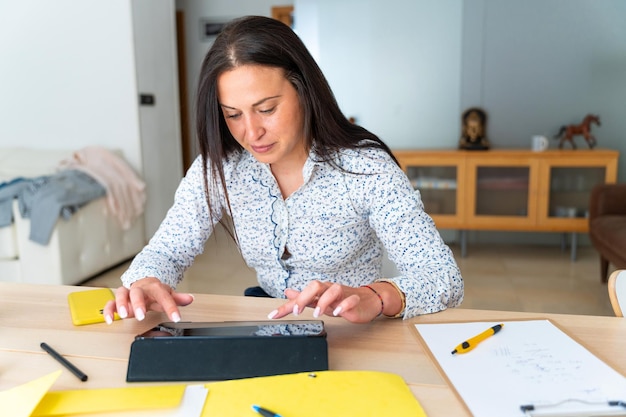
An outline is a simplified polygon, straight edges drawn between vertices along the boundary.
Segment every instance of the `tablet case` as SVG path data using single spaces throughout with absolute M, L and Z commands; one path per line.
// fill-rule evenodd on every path
M 162 323 L 145 334 L 137 336 L 131 345 L 126 381 L 130 382 L 151 381 L 200 381 L 223 380 L 304 372 L 328 370 L 328 352 L 325 329 L 322 321 L 277 321 L 236 322 Z
M 102 310 L 107 302 L 115 299 L 112 289 L 106 288 L 99 288 L 97 289 L 73 292 L 68 295 L 68 300 L 72 321 L 75 326 L 90 324 L 105 322 Z M 114 320 L 120 319 L 115 313 Z

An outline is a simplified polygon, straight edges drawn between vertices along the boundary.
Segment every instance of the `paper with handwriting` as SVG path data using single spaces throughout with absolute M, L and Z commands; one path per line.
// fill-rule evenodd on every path
M 566 334 L 548 320 L 525 320 L 521 321 L 505 321 L 501 331 L 483 341 L 472 350 L 463 354 L 451 354 L 452 350 L 460 343 L 484 331 L 500 322 L 486 322 L 419 324 L 415 325 L 421 337 L 460 396 L 473 414 L 480 417 L 526 416 L 520 407 L 524 405 L 533 405 L 537 415 L 558 415 L 589 412 L 594 415 L 616 411 L 616 406 L 609 405 L 608 401 L 626 401 L 626 378 L 612 368 Z

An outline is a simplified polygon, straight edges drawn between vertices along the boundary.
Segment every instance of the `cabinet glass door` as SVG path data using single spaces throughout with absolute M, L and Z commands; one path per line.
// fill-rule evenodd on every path
M 528 216 L 530 173 L 530 167 L 526 166 L 513 167 L 509 166 L 478 166 L 476 170 L 476 196 L 474 213 L 478 216 L 515 216 L 524 217 Z
M 591 193 L 591 189 L 597 184 L 605 182 L 606 171 L 604 167 L 550 167 L 550 185 L 548 211 L 547 216 L 553 218 L 584 218 L 588 217 L 589 197 Z
M 431 215 L 452 215 L 456 214 L 457 200 L 457 166 L 409 166 L 407 169 L 407 175 L 414 188 L 420 191 L 421 198 L 424 204 L 425 211 Z

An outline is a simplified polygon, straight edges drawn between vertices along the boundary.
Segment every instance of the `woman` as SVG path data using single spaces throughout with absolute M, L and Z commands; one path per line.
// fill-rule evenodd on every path
M 248 265 L 256 270 L 261 292 L 288 300 L 267 316 L 272 319 L 302 312 L 305 307 L 314 308 L 313 316 L 329 315 L 340 316 L 351 322 L 368 322 L 381 315 L 406 318 L 460 305 L 463 295 L 463 281 L 450 249 L 446 246 L 388 147 L 375 135 L 345 119 L 324 76 L 300 39 L 284 24 L 266 17 L 245 17 L 232 22 L 223 29 L 206 56 L 201 69 L 197 102 L 197 130 L 201 154 L 190 168 L 177 191 L 174 204 L 150 243 L 139 253 L 122 277 L 123 285 L 116 291 L 116 300 L 105 307 L 105 318 L 110 324 L 115 310 L 122 318 L 132 316 L 142 321 L 147 310 L 165 311 L 172 321 L 180 321 L 179 307 L 191 303 L 194 297 L 173 290 L 196 255 L 200 254 L 216 223 L 232 218 L 229 229 Z M 381 277 L 381 265 L 383 244 L 402 275 L 396 277 Z

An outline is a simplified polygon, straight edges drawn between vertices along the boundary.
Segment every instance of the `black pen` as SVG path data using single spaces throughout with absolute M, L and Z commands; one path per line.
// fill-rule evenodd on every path
M 261 407 L 257 405 L 253 405 L 252 407 L 254 411 L 255 411 L 264 417 L 281 417 L 280 415 Z
M 88 380 L 88 376 L 81 371 L 47 344 L 43 341 L 40 345 L 42 349 L 48 353 L 55 359 L 64 366 L 83 382 Z

